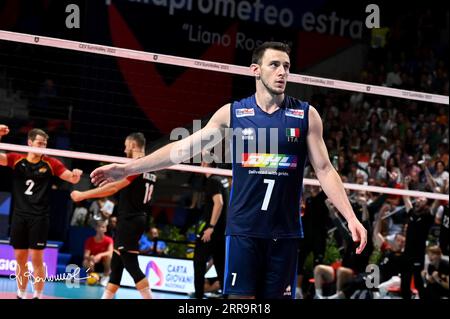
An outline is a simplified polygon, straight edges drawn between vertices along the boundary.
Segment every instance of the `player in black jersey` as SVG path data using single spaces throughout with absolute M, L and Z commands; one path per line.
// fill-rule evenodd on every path
M 414 284 L 418 291 L 420 299 L 424 299 L 424 284 L 422 279 L 421 272 L 424 268 L 426 244 L 429 232 L 434 220 L 427 198 L 423 197 L 418 197 L 414 205 L 408 196 L 403 195 L 403 199 L 408 217 L 406 236 L 406 241 L 404 254 L 405 256 L 405 265 L 402 270 L 401 277 L 401 292 L 403 299 L 411 299 L 411 290 L 410 288 L 412 276 L 414 279 Z M 410 179 L 405 179 L 405 189 L 409 188 Z
M 135 283 L 137 289 L 144 299 L 151 299 L 151 291 L 148 280 L 140 268 L 138 263 L 139 245 L 139 240 L 145 230 L 147 215 L 150 209 L 150 203 L 155 182 L 156 182 L 156 175 L 151 173 L 143 173 L 143 174 L 131 176 L 119 181 L 100 187 L 83 192 L 75 191 L 71 193 L 72 199 L 76 202 L 91 198 L 96 198 L 109 196 L 120 191 L 119 204 L 117 218 L 117 227 L 114 239 L 114 251 L 111 263 L 111 273 L 109 282 L 101 299 L 112 299 L 119 288 L 124 267 L 129 272 Z M 125 141 L 125 153 L 128 158 L 136 159 L 145 156 L 145 136 L 141 133 L 133 133 L 128 136 Z
M 33 285 L 34 291 L 33 298 L 41 298 L 43 290 L 46 272 L 43 261 L 44 251 L 47 241 L 49 225 L 49 193 L 51 188 L 53 175 L 65 181 L 75 184 L 79 182 L 82 171 L 77 169 L 70 171 L 57 159 L 40 154 L 32 153 L 25 154 L 11 153 L 1 153 L 0 158 L 0 165 L 9 166 L 13 171 L 13 190 L 14 206 L 11 226 L 10 243 L 13 246 L 17 262 L 16 277 L 18 287 L 17 298 L 24 298 L 29 276 L 24 275 L 28 270 L 27 263 L 29 254 L 33 268 Z M 46 148 L 49 136 L 41 129 L 31 129 L 28 134 L 28 146 Z M 0 137 L 7 134 L 10 130 L 5 126 L 0 125 Z
M 194 275 L 195 297 L 199 299 L 203 299 L 204 293 L 205 275 L 209 258 L 213 258 L 214 264 L 219 280 L 221 289 L 223 289 L 223 285 L 225 258 L 225 236 L 226 216 L 229 198 L 229 182 L 226 177 L 210 174 L 210 173 L 205 174 L 207 178 L 204 187 L 204 206 L 203 213 L 201 218 L 202 222 L 199 228 L 196 241 L 194 253 Z M 212 162 L 208 163 L 207 161 L 202 161 L 201 167 L 217 167 L 218 159 L 211 153 Z

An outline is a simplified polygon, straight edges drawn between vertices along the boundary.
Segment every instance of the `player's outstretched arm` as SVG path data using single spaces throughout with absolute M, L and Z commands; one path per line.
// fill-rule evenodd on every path
M 125 179 L 115 182 L 109 183 L 100 187 L 92 189 L 85 191 L 72 191 L 70 195 L 72 200 L 76 202 L 82 201 L 87 199 L 107 197 L 112 195 L 116 193 L 120 190 L 128 186 L 131 182 L 127 179 Z
M 224 129 L 229 127 L 230 117 L 230 103 L 220 108 L 212 117 L 208 123 L 204 128 L 181 140 L 169 144 L 144 157 L 125 164 L 111 164 L 95 169 L 91 174 L 91 180 L 93 184 L 101 186 L 124 178 L 128 176 L 142 173 L 150 171 L 157 171 L 185 161 L 202 152 L 202 144 L 209 140 L 211 136 L 214 136 L 214 143 L 208 142 L 208 146 L 213 146 L 221 141 L 224 135 Z
M 83 171 L 79 169 L 74 169 L 71 171 L 72 170 L 67 170 L 62 173 L 59 177 L 63 180 L 73 184 L 77 184 L 80 180 Z

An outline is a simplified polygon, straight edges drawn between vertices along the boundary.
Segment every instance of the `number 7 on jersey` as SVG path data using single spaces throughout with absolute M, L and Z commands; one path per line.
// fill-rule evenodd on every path
M 263 182 L 266 184 L 268 184 L 266 191 L 261 209 L 263 211 L 267 211 L 270 200 L 273 190 L 275 182 L 275 180 L 268 179 L 264 179 Z

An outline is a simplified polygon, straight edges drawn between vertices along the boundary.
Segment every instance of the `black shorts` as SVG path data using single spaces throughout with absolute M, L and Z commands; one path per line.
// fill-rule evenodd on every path
M 137 215 L 129 217 L 122 217 L 118 218 L 116 231 L 114 241 L 114 248 L 120 251 L 139 251 L 139 241 L 142 235 L 145 231 L 146 225 L 146 217 L 143 215 Z
M 13 214 L 11 226 L 10 243 L 14 249 L 35 249 L 40 250 L 45 248 L 47 243 L 49 228 L 49 216 L 29 217 L 24 217 L 20 215 Z

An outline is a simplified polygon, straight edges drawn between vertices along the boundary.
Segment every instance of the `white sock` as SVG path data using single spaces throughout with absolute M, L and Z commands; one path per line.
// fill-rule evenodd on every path
M 105 289 L 101 298 L 102 299 L 113 299 L 113 298 L 115 294 L 116 293 L 113 293 L 107 289 Z
M 39 291 L 35 290 L 33 294 L 33 298 L 41 299 L 42 297 L 43 292 L 41 291 Z
M 299 287 L 297 287 L 296 290 L 296 294 L 295 299 L 303 299 L 302 289 Z
M 345 294 L 344 296 L 343 292 L 340 291 L 335 294 L 327 298 L 330 299 L 345 299 Z
M 22 290 L 18 289 L 17 292 L 17 296 L 22 299 L 26 299 L 26 290 Z
M 147 288 L 144 288 L 140 290 L 139 291 L 139 292 L 141 295 L 143 299 L 152 299 L 152 296 L 150 287 L 145 287 Z
M 315 293 L 318 297 L 323 297 L 322 293 L 322 289 L 317 289 L 316 288 Z

